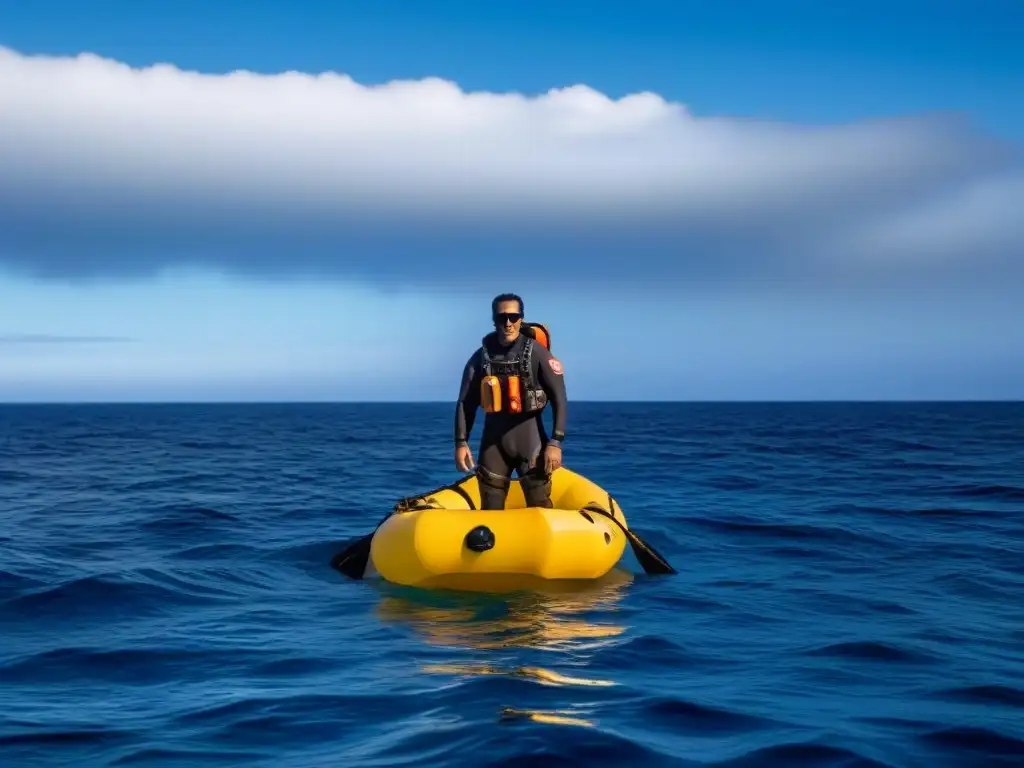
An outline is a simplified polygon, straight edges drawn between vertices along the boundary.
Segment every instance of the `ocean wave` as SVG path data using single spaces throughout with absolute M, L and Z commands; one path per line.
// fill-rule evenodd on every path
M 840 543 L 872 544 L 879 545 L 883 543 L 879 536 L 855 531 L 833 525 L 765 522 L 748 518 L 720 519 L 706 518 L 694 518 L 686 522 L 712 531 L 732 536 L 739 535 L 752 537 L 761 540 L 771 538 L 786 542 L 808 542 L 829 545 Z
M 800 766 L 819 768 L 897 768 L 902 763 L 892 763 L 868 757 L 853 749 L 809 742 L 790 742 L 761 748 L 734 759 L 713 763 L 714 768 L 793 768 Z
M 1024 501 L 1024 487 L 1002 484 L 976 484 L 966 483 L 950 486 L 946 491 L 951 495 L 961 497 L 1013 501 Z
M 662 727 L 681 734 L 711 735 L 738 734 L 777 728 L 782 724 L 776 720 L 723 707 L 700 703 L 677 697 L 659 697 L 651 699 L 646 698 L 634 707 L 633 716 L 641 721 L 650 723 L 652 727 Z
M 27 730 L 11 734 L 0 733 L 0 747 L 40 747 L 47 748 L 65 745 L 80 746 L 107 746 L 135 738 L 136 733 L 113 728 L 100 727 L 95 729 L 48 729 L 44 728 Z
M 116 683 L 143 686 L 151 683 L 207 675 L 214 671 L 217 675 L 246 672 L 253 664 L 253 657 L 260 654 L 259 650 L 239 648 L 224 650 L 209 648 L 185 649 L 169 646 L 152 648 L 129 648 L 113 649 L 64 647 L 34 654 L 0 666 L 0 673 L 8 683 L 39 685 L 80 681 Z
M 580 404 L 580 434 L 566 450 L 568 464 L 612 489 L 635 527 L 679 569 L 667 579 L 640 574 L 629 551 L 613 581 L 587 590 L 532 589 L 501 595 L 424 592 L 373 580 L 350 582 L 327 565 L 345 541 L 370 531 L 396 498 L 452 480 L 448 406 L 132 406 L 2 409 L 6 457 L 17 457 L 0 472 L 0 680 L 0 758 L 5 764 L 291 766 L 607 764 L 648 764 L 697 768 L 999 766 L 1020 764 L 1024 751 L 1020 600 L 1022 582 L 1019 461 L 1022 409 L 1009 406 L 681 406 Z M 412 455 L 426 428 L 438 432 L 432 449 Z M 622 434 L 655 447 L 650 451 L 622 451 Z
M 113 766 L 142 764 L 149 765 L 193 765 L 209 763 L 216 765 L 229 765 L 250 764 L 252 760 L 274 762 L 275 750 L 258 751 L 250 750 L 217 750 L 208 748 L 186 749 L 169 747 L 163 748 L 144 747 L 124 754 L 111 762 Z
M 809 656 L 820 656 L 840 658 L 851 660 L 906 664 L 926 664 L 938 661 L 933 655 L 918 649 L 911 649 L 905 645 L 875 641 L 848 641 L 815 647 L 805 652 Z
M 172 606 L 203 605 L 208 599 L 193 596 L 173 586 L 146 580 L 136 580 L 114 573 L 76 578 L 56 584 L 50 584 L 32 591 L 24 592 L 0 604 L 0 617 L 7 621 L 35 622 L 41 620 L 84 618 L 91 617 L 96 620 L 117 615 L 123 616 L 151 611 L 162 611 Z
M 958 760 L 972 759 L 977 765 L 992 766 L 1010 765 L 1019 766 L 1024 763 L 1024 738 L 1010 736 L 992 728 L 969 726 L 938 728 L 919 737 L 922 742 L 940 749 L 947 756 L 956 755 Z
M 1003 684 L 980 685 L 947 688 L 931 694 L 934 698 L 988 705 L 1004 706 L 1024 709 L 1024 687 L 1019 687 Z

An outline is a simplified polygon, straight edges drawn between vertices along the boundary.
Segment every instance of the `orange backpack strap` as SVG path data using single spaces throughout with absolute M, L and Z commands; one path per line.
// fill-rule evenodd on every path
M 540 323 L 531 322 L 524 323 L 523 327 L 526 331 L 526 334 L 542 345 L 550 351 L 551 347 L 551 341 L 550 334 L 546 326 Z

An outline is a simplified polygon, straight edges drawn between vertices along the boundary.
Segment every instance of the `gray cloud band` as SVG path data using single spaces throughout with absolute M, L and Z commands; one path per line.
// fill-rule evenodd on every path
M 253 275 L 349 277 L 379 282 L 484 285 L 508 274 L 510 260 L 582 286 L 612 283 L 644 290 L 700 281 L 730 283 L 775 280 L 837 286 L 1007 281 L 1024 273 L 1024 178 L 1015 148 L 976 134 L 961 121 L 945 116 L 811 127 L 692 116 L 684 107 L 645 93 L 614 101 L 583 86 L 531 98 L 515 94 L 465 94 L 452 84 L 432 79 L 366 88 L 340 75 L 202 75 L 165 66 L 137 70 L 97 57 L 28 57 L 0 48 L 0 264 L 19 273 L 56 278 L 151 275 L 169 266 L 204 265 Z

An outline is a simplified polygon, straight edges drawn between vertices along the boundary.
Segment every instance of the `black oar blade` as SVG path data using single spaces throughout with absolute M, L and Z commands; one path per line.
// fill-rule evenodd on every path
M 369 560 L 373 533 L 364 536 L 354 542 L 340 552 L 333 556 L 330 562 L 331 566 L 349 578 L 360 581 L 363 577 Z
M 664 557 L 632 530 L 624 526 L 619 519 L 601 506 L 593 503 L 583 507 L 583 509 L 601 514 L 616 523 L 626 536 L 637 559 L 646 574 L 666 575 L 678 573 Z
M 647 574 L 665 575 L 678 573 L 662 555 L 633 531 L 629 529 L 624 529 L 631 544 L 633 552 L 641 566 Z

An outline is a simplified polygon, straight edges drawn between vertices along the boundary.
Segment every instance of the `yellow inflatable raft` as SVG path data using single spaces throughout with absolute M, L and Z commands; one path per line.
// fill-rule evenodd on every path
M 524 576 L 545 579 L 599 579 L 609 572 L 622 556 L 627 540 L 623 530 L 608 515 L 613 515 L 626 528 L 625 516 L 609 493 L 588 479 L 562 466 L 552 474 L 552 509 L 527 507 L 518 479 L 512 481 L 505 510 L 479 510 L 480 500 L 477 478 L 472 474 L 449 486 L 400 501 L 372 537 L 370 552 L 371 565 L 385 579 L 396 584 L 429 588 L 478 588 L 509 578 L 520 582 Z

